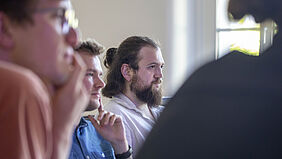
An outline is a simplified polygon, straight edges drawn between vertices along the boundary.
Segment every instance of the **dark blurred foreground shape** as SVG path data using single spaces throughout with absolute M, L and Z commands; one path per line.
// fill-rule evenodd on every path
M 193 159 L 204 158 L 221 159 L 267 158 L 282 158 L 282 35 L 280 31 L 275 38 L 272 46 L 264 52 L 261 56 L 257 57 L 248 56 L 238 52 L 233 52 L 224 57 L 201 68 L 192 75 L 170 101 L 146 141 L 143 147 L 137 156 L 137 159 L 182 159 L 189 158 Z M 229 10 L 235 19 L 241 18 L 244 14 L 252 14 L 258 23 L 270 17 L 274 20 L 278 26 L 281 26 L 282 10 L 282 1 L 276 0 L 230 0 Z

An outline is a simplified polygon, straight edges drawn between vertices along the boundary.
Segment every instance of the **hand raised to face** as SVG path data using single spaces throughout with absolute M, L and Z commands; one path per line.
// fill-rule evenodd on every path
M 81 116 L 81 114 L 85 109 L 89 100 L 89 95 L 86 90 L 83 84 L 83 80 L 86 70 L 85 64 L 84 63 L 79 55 L 78 54 L 74 56 L 74 67 L 71 76 L 65 85 L 64 85 L 58 90 L 56 92 L 54 99 L 54 109 L 53 107 L 54 120 L 56 127 L 65 126 L 69 126 L 73 127 L 73 126 Z
M 122 118 L 118 115 L 116 115 L 110 112 L 103 110 L 103 107 L 101 103 L 100 106 L 98 109 L 99 114 L 96 120 L 93 116 L 88 116 L 91 122 L 101 136 L 111 143 L 114 149 L 116 154 L 119 154 L 127 151 L 128 149 L 128 144 L 126 138 L 124 126 L 122 120 Z

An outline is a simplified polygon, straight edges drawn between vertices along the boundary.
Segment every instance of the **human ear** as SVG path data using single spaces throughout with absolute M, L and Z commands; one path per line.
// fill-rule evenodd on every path
M 125 79 L 126 80 L 129 82 L 130 81 L 131 81 L 133 75 L 132 68 L 127 64 L 122 64 L 121 69 L 121 73 Z
M 11 35 L 9 30 L 11 22 L 8 16 L 6 15 L 2 12 L 0 12 L 0 48 L 6 50 L 12 48 L 13 44 L 12 36 Z

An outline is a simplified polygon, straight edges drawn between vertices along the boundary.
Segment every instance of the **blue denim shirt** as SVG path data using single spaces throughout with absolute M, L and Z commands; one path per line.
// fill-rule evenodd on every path
M 70 153 L 69 159 L 115 159 L 114 152 L 114 151 L 110 143 L 104 139 L 103 138 L 96 130 L 92 123 L 84 118 L 81 118 L 80 122 L 73 135 L 73 140 L 72 147 Z

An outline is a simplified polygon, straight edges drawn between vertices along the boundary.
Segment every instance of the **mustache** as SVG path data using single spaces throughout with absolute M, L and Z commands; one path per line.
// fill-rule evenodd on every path
M 159 78 L 155 80 L 151 83 L 154 84 L 161 84 L 162 83 L 162 79 Z

